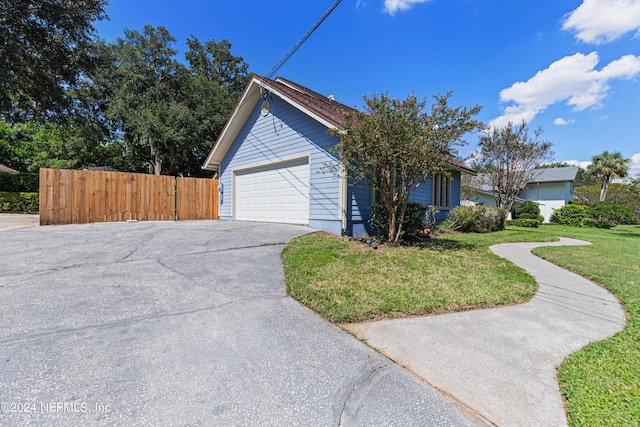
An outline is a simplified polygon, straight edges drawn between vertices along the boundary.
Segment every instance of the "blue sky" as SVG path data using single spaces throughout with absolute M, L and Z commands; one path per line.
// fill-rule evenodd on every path
M 624 157 L 632 159 L 632 177 L 640 173 L 640 0 L 344 0 L 277 74 L 351 106 L 362 106 L 362 96 L 381 91 L 403 98 L 412 93 L 424 98 L 453 91 L 450 105 L 483 105 L 480 120 L 495 126 L 526 119 L 532 128 L 543 127 L 543 138 L 553 141 L 556 161 L 586 162 L 605 150 L 621 152 Z M 176 47 L 183 56 L 186 38 L 193 35 L 202 41 L 228 39 L 232 44 L 232 53 L 244 57 L 252 72 L 265 75 L 332 5 L 335 0 L 273 0 L 269 2 L 254 0 L 111 0 L 107 10 L 110 20 L 96 24 L 99 37 L 112 41 L 123 35 L 124 28 L 141 29 L 146 24 L 165 26 L 178 41 Z M 477 136 L 471 136 L 460 154 L 468 157 L 476 147 Z

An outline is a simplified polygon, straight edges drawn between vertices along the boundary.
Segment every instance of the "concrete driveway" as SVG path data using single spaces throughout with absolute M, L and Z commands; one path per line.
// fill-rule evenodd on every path
M 482 420 L 470 421 L 453 402 L 394 363 L 286 296 L 280 254 L 284 243 L 310 229 L 287 225 L 201 221 L 197 222 L 149 222 L 36 227 L 0 231 L 2 254 L 0 261 L 0 365 L 0 425 L 74 426 L 113 425 L 139 426 L 282 425 L 332 426 L 370 425 L 471 426 Z

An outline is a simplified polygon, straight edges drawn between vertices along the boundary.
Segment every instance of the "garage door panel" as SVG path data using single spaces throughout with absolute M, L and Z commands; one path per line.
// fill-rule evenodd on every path
M 235 219 L 241 220 L 309 224 L 309 170 L 308 159 L 304 159 L 235 173 Z

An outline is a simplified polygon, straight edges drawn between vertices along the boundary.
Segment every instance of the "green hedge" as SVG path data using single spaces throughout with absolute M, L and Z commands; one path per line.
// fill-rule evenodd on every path
M 27 192 L 0 192 L 0 212 L 26 212 L 35 213 L 39 212 L 39 193 Z
M 16 173 L 0 172 L 0 192 L 22 192 L 35 193 L 39 192 L 39 173 Z
M 615 204 L 605 201 L 597 202 L 587 207 L 587 214 L 596 221 L 602 221 L 610 223 L 614 225 L 634 225 L 638 224 L 638 220 L 635 216 L 634 212 L 627 206 Z

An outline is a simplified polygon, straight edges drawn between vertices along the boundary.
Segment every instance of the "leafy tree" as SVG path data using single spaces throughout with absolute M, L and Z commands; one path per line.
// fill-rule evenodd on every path
M 524 121 L 519 125 L 514 125 L 510 123 L 503 127 L 493 128 L 480 137 L 479 148 L 473 161 L 473 167 L 479 170 L 486 171 L 487 181 L 495 195 L 497 206 L 510 211 L 517 196 L 533 178 L 534 170 L 553 156 L 552 143 L 545 140 L 539 140 L 543 130 L 538 127 L 531 136 L 527 125 Z
M 248 80 L 248 66 L 242 58 L 231 54 L 231 45 L 226 39 L 219 42 L 214 39 L 202 44 L 197 38 L 193 37 L 186 42 L 190 50 L 184 55 L 189 63 L 187 74 L 181 76 L 180 95 L 180 100 L 187 108 L 188 114 L 184 119 L 181 126 L 189 125 L 189 139 L 185 143 L 191 150 L 182 150 L 184 158 L 182 171 L 190 175 L 199 175 L 203 173 L 201 167 L 205 158 L 227 121 Z
M 156 27 L 145 25 L 143 31 L 125 30 L 125 37 L 117 40 L 116 44 L 112 45 L 114 64 L 111 76 L 105 80 L 108 86 L 105 90 L 110 92 L 111 98 L 106 114 L 110 119 L 118 123 L 129 149 L 145 159 L 157 175 L 161 174 L 163 161 L 169 160 L 173 143 L 184 129 L 175 127 L 171 122 L 183 114 L 181 105 L 176 102 L 178 87 L 178 70 L 181 66 L 174 58 L 176 51 L 172 46 L 176 39 L 162 26 Z
M 606 151 L 601 154 L 592 157 L 592 162 L 587 169 L 589 173 L 601 179 L 601 184 L 600 201 L 605 201 L 610 182 L 612 178 L 624 178 L 627 174 L 630 160 L 622 157 L 621 153 L 617 152 L 611 153 Z
M 95 59 L 90 48 L 94 31 L 93 22 L 107 17 L 104 10 L 108 0 L 63 1 L 57 0 L 0 0 L 0 119 L 4 121 L 43 117 L 59 112 L 66 107 L 68 99 L 65 95 L 65 89 L 76 84 L 81 73 L 91 69 Z
M 339 142 L 334 150 L 339 156 L 343 167 L 352 178 L 358 180 L 365 179 L 379 192 L 388 214 L 389 221 L 388 240 L 397 244 L 402 234 L 404 217 L 411 193 L 431 176 L 441 173 L 449 176 L 451 168 L 450 158 L 454 153 L 456 147 L 464 144 L 462 135 L 480 128 L 482 124 L 474 118 L 482 107 L 476 106 L 469 109 L 462 107 L 448 107 L 449 94 L 434 97 L 435 101 L 429 114 L 425 113 L 426 101 L 419 101 L 415 95 L 399 100 L 377 92 L 371 97 L 364 96 L 365 112 L 352 111 L 345 113 L 346 124 L 343 130 L 334 130 L 329 133 L 339 137 Z
M 6 165 L 22 172 L 38 172 L 41 167 L 54 168 L 69 168 L 73 166 L 73 161 L 69 159 L 63 142 L 62 131 L 60 127 L 53 124 L 41 125 L 31 122 L 12 125 L 0 123 L 0 157 Z
M 557 168 L 568 167 L 573 166 L 566 162 L 553 162 L 551 163 L 545 163 L 538 166 L 538 169 L 548 169 Z
M 101 47 L 106 51 L 102 56 L 110 58 L 111 64 L 91 78 L 96 86 L 87 92 L 88 99 L 108 99 L 100 108 L 98 116 L 102 115 L 116 123 L 117 131 L 123 136 L 128 156 L 151 168 L 155 173 L 195 176 L 204 174 L 201 167 L 205 157 L 221 131 L 247 81 L 247 65 L 242 58 L 231 55 L 229 42 L 212 40 L 203 44 L 195 36 L 188 40 L 189 51 L 185 55 L 189 63 L 187 67 L 175 60 L 176 51 L 173 47 L 175 40 L 164 27 L 153 27 L 147 24 L 141 32 L 126 29 L 124 38 L 120 38 L 115 45 Z

